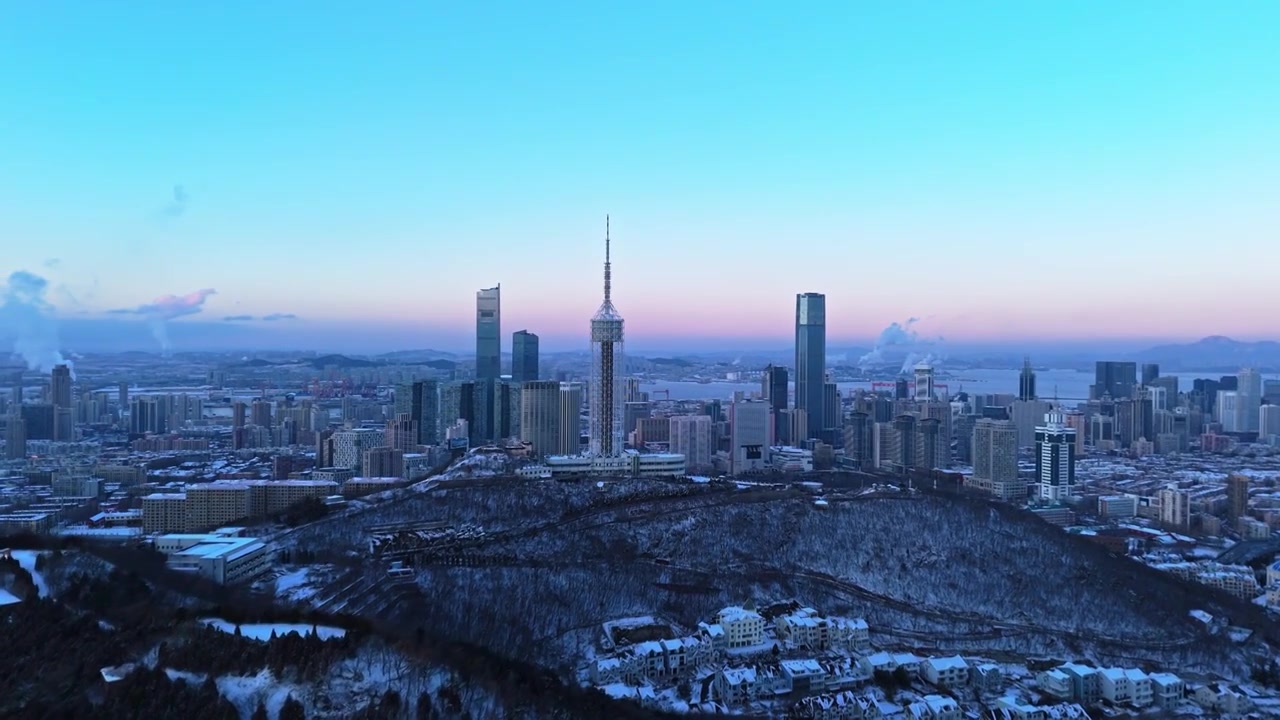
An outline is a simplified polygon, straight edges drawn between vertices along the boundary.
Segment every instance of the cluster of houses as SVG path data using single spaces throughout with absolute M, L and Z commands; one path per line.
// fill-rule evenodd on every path
M 634 685 L 670 683 L 690 675 L 701 665 L 722 662 L 729 657 L 767 653 L 775 647 L 806 648 L 816 651 L 833 650 L 864 651 L 870 648 L 869 628 L 864 620 L 822 616 L 813 608 L 802 608 L 775 618 L 771 628 L 763 616 L 755 610 L 732 606 L 719 610 L 712 623 L 700 623 L 697 633 L 683 637 L 644 641 L 623 647 L 608 657 L 597 658 L 591 669 L 592 682 L 600 686 L 619 683 Z
M 595 660 L 589 671 L 594 684 L 615 697 L 627 697 L 648 706 L 688 706 L 692 703 L 731 709 L 765 701 L 790 704 L 789 716 L 798 720 L 959 720 L 973 716 L 955 698 L 978 696 L 989 699 L 982 718 L 994 720 L 1090 720 L 1086 708 L 1105 706 L 1137 712 L 1156 710 L 1173 711 L 1188 698 L 1214 716 L 1244 715 L 1255 709 L 1253 694 L 1239 687 L 1217 682 L 1191 687 L 1172 673 L 1065 663 L 1037 672 L 1034 685 L 1041 697 L 1033 704 L 1024 701 L 1016 690 L 1009 691 L 1000 665 L 957 657 L 922 657 L 912 653 L 871 651 L 868 627 L 864 620 L 822 616 L 813 608 L 798 608 L 767 619 L 756 610 L 733 606 L 721 609 L 710 623 L 700 623 L 693 635 L 628 643 Z M 901 682 L 924 681 L 937 693 L 913 697 L 907 704 L 884 699 L 884 693 L 865 687 L 873 681 L 882 683 L 889 675 Z M 672 687 L 696 677 L 702 681 L 678 693 Z M 692 690 L 688 703 L 677 697 Z

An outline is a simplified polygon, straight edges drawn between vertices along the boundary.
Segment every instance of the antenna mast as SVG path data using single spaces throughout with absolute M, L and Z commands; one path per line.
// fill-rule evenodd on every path
M 609 303 L 611 298 L 611 286 L 610 237 L 610 224 L 609 215 L 606 215 L 606 255 L 604 267 L 604 299 L 605 303 Z

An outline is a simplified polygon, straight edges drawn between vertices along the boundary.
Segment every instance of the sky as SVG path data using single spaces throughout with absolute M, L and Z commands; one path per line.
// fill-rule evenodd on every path
M 138 1 L 127 3 L 13 3 L 4 8 L 0 29 L 0 280 L 8 280 L 0 336 L 36 328 L 69 351 L 136 344 L 139 349 L 296 348 L 365 351 L 474 348 L 474 291 L 502 283 L 504 334 L 528 328 L 550 349 L 586 348 L 588 320 L 600 302 L 605 215 L 612 217 L 614 295 L 632 347 L 787 346 L 792 338 L 795 293 L 826 292 L 830 342 L 868 343 L 892 323 L 918 318 L 917 331 L 952 342 L 1007 344 L 1064 340 L 1275 338 L 1280 294 L 1272 269 L 1280 249 L 1280 4 L 1272 2 L 772 2 L 263 2 L 183 3 Z

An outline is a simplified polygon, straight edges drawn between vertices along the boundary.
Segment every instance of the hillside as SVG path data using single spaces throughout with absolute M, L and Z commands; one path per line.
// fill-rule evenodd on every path
M 1213 608 L 1212 599 L 1190 595 L 1185 587 L 1068 536 L 1025 513 L 974 502 L 919 496 L 847 497 L 821 509 L 799 492 L 631 482 L 611 483 L 604 494 L 582 485 L 484 480 L 471 487 L 439 488 L 303 529 L 288 538 L 296 547 L 318 549 L 337 543 L 364 557 L 364 526 L 394 522 L 437 520 L 481 525 L 485 536 L 454 548 L 442 548 L 418 564 L 415 590 L 372 602 L 359 591 L 317 597 L 408 619 L 426 617 L 447 636 L 502 648 L 567 672 L 595 637 L 600 623 L 613 617 L 657 613 L 689 628 L 721 607 L 750 600 L 799 599 L 837 613 L 866 617 L 881 644 L 923 648 L 1144 661 L 1234 675 L 1244 672 L 1224 642 L 1201 635 L 1186 617 L 1192 606 Z M 377 586 L 378 565 L 366 564 L 366 584 Z

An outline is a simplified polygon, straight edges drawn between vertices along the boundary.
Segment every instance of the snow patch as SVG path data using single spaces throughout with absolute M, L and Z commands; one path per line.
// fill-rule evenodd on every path
M 39 552 L 32 550 L 15 550 L 11 552 L 13 558 L 19 562 L 20 566 L 32 575 L 33 581 L 38 591 L 39 597 L 49 597 L 49 589 L 42 575 L 36 568 L 36 563 Z
M 6 589 L 0 589 L 0 606 L 15 604 L 21 602 L 21 600 Z

